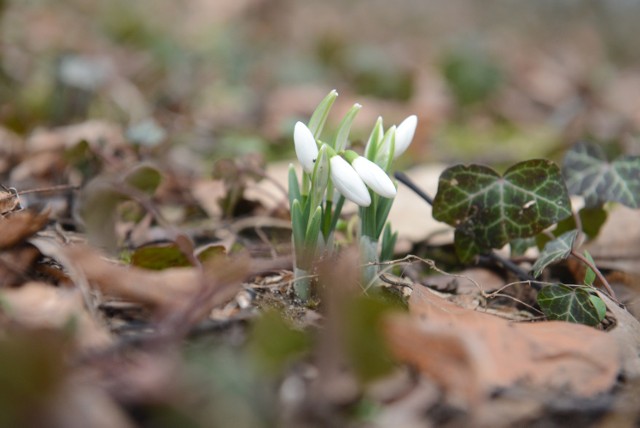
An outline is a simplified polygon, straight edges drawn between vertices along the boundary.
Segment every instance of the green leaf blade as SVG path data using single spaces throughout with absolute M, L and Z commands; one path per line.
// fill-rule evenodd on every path
M 540 255 L 534 264 L 532 268 L 535 277 L 538 277 L 547 266 L 552 263 L 561 260 L 566 259 L 570 253 L 578 233 L 578 230 L 573 230 L 563 234 L 557 238 L 546 243 Z
M 579 287 L 571 287 L 561 284 L 555 284 L 543 288 L 538 294 L 537 301 L 546 317 L 551 320 L 557 320 L 564 321 L 592 326 L 598 325 L 601 321 L 602 307 L 595 307 L 591 297 L 595 297 L 584 289 Z
M 467 241 L 471 238 L 480 252 L 485 252 L 492 248 L 499 248 L 513 239 L 524 238 L 532 236 L 558 221 L 571 215 L 570 201 L 558 167 L 552 162 L 545 160 L 531 160 L 516 164 L 507 170 L 503 177 L 492 169 L 482 165 L 457 165 L 445 170 L 440 178 L 438 190 L 433 206 L 433 215 L 436 220 L 442 221 L 456 228 L 459 236 L 465 236 Z
M 599 146 L 587 143 L 579 143 L 566 153 L 563 163 L 563 172 L 570 193 L 583 196 L 587 207 L 594 207 L 608 201 L 618 202 L 631 208 L 640 208 L 640 156 L 623 156 L 611 161 L 607 160 L 606 156 Z

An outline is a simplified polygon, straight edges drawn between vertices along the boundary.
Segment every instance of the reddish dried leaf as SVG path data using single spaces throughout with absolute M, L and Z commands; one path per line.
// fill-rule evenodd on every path
M 20 208 L 20 199 L 16 192 L 13 188 L 11 189 L 0 189 L 0 215 L 5 215 Z
M 32 246 L 24 244 L 13 248 L 9 251 L 5 250 L 0 255 L 0 287 L 9 287 L 17 285 L 25 281 L 27 277 L 26 272 L 29 270 L 40 255 L 40 251 Z
M 8 248 L 12 247 L 28 238 L 43 228 L 47 223 L 49 219 L 48 212 L 39 213 L 27 210 L 17 212 L 5 217 L 0 217 L 0 249 Z
M 501 318 L 455 305 L 427 290 L 418 288 L 414 290 L 410 302 L 411 317 L 398 317 L 390 319 L 387 325 L 387 332 L 393 351 L 398 358 L 416 366 L 421 371 L 431 377 L 450 394 L 469 403 L 477 403 L 496 388 L 513 386 L 517 383 L 525 383 L 533 387 L 567 390 L 579 396 L 591 396 L 609 390 L 614 384 L 620 369 L 619 349 L 615 340 L 608 334 L 586 326 L 562 322 L 514 323 Z

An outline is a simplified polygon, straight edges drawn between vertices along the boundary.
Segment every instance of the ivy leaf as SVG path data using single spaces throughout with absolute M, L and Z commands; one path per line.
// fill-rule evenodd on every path
M 584 281 L 583 281 L 585 285 L 592 286 L 596 278 L 596 274 L 595 273 L 588 265 L 585 274 Z M 584 254 L 585 257 L 591 264 L 595 265 L 595 263 L 590 253 L 586 250 L 585 249 Z
M 489 167 L 478 165 L 456 165 L 444 171 L 440 177 L 438 191 L 433 204 L 433 217 L 456 228 L 456 245 L 458 253 L 465 253 L 464 262 L 479 252 L 485 252 L 493 248 L 499 248 L 513 239 L 530 237 L 571 214 L 570 200 L 559 169 L 553 162 L 545 160 L 530 160 L 511 166 L 502 177 Z M 463 236 L 477 248 L 462 249 L 459 240 Z
M 546 266 L 556 261 L 562 260 L 568 257 L 578 233 L 578 230 L 573 230 L 563 234 L 557 238 L 546 243 L 540 255 L 534 264 L 532 268 L 535 277 L 539 276 Z
M 595 207 L 584 207 L 578 211 L 582 227 L 582 231 L 589 241 L 596 238 L 600 230 L 607 218 L 607 211 L 601 206 Z M 552 232 L 553 235 L 557 237 L 568 231 L 575 229 L 578 227 L 573 216 L 571 216 L 558 223 Z M 540 234 L 535 237 L 536 244 L 540 249 L 544 247 L 545 244 L 551 240 L 546 234 Z
M 600 322 L 605 318 L 606 314 L 606 305 L 602 299 L 598 296 L 591 294 L 590 296 L 590 300 L 593 305 L 596 309 L 598 316 L 599 322 Z
M 640 156 L 621 156 L 612 161 L 608 160 L 602 149 L 597 145 L 585 143 L 579 143 L 566 153 L 563 164 L 563 171 L 569 193 L 584 196 L 586 207 L 596 206 L 608 201 L 618 202 L 632 208 L 640 208 Z
M 561 284 L 545 286 L 539 293 L 537 297 L 537 301 L 543 312 L 548 319 L 565 321 L 593 326 L 598 325 L 602 319 L 602 309 L 601 305 L 596 306 L 592 299 L 593 295 L 583 288 L 577 287 L 571 287 Z

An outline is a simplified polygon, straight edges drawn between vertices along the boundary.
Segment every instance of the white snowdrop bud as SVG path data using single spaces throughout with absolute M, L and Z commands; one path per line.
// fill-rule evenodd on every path
M 417 125 L 417 115 L 411 115 L 404 120 L 397 128 L 395 138 L 395 145 L 394 158 L 398 157 L 407 150 L 413 139 Z
M 305 172 L 312 173 L 314 168 L 314 164 L 318 155 L 318 148 L 313 134 L 305 124 L 301 122 L 296 122 L 294 129 L 294 142 L 296 155 Z
M 392 181 L 382 168 L 368 159 L 362 156 L 358 156 L 352 163 L 352 166 L 360 177 L 373 191 L 386 198 L 394 198 L 396 194 L 396 189 Z
M 356 171 L 346 160 L 339 156 L 333 156 L 330 161 L 331 178 L 336 189 L 346 198 L 363 207 L 368 207 L 371 203 L 371 198 L 365 184 Z

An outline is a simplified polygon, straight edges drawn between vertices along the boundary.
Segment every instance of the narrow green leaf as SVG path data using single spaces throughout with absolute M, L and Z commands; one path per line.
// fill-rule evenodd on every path
M 383 123 L 383 118 L 379 116 L 372 130 L 365 148 L 364 156 L 369 160 L 374 161 L 376 157 L 378 149 L 381 143 L 384 134 Z
M 548 319 L 565 321 L 593 326 L 597 325 L 602 321 L 601 312 L 602 307 L 597 307 L 591 299 L 592 295 L 583 288 L 577 287 L 571 287 L 561 284 L 546 286 L 538 293 L 537 301 L 543 312 Z
M 291 210 L 292 226 L 292 231 L 294 247 L 297 255 L 301 255 L 304 247 L 305 233 L 307 224 L 304 222 L 302 208 L 300 203 L 297 199 L 293 201 Z
M 389 198 L 379 197 L 378 203 L 376 207 L 376 223 L 377 221 L 376 230 L 376 238 L 380 236 L 387 220 L 390 210 L 393 204 L 394 198 Z
M 345 197 L 343 195 L 339 195 L 337 203 L 336 203 L 332 217 L 331 224 L 329 231 L 333 231 L 336 230 L 337 225 L 340 218 L 341 212 L 345 201 Z
M 386 171 L 388 170 L 388 166 L 392 161 L 395 148 L 395 136 L 396 126 L 391 126 L 385 133 L 380 143 L 376 152 L 375 159 L 375 163 L 379 165 L 383 169 Z
M 467 241 L 471 239 L 476 247 L 482 252 L 501 247 L 513 239 L 533 236 L 547 227 L 571 215 L 570 200 L 559 169 L 553 162 L 545 160 L 529 160 L 510 167 L 502 177 L 489 167 L 478 165 L 458 165 L 447 169 L 440 176 L 438 189 L 433 206 L 433 215 L 436 220 L 442 221 L 456 228 Z
M 341 122 L 336 133 L 335 138 L 333 145 L 333 148 L 338 152 L 346 149 L 347 145 L 348 137 L 354 120 L 357 114 L 361 110 L 362 106 L 356 103 L 347 113 Z
M 300 200 L 301 198 L 300 190 L 299 185 L 297 174 L 294 166 L 290 163 L 288 173 L 288 193 L 290 210 L 292 208 L 294 199 Z
M 332 90 L 319 104 L 312 115 L 308 124 L 308 127 L 311 131 L 316 139 L 319 139 L 321 134 L 327 118 L 332 106 L 336 99 L 338 95 L 337 91 Z
M 565 233 L 556 239 L 548 242 L 545 246 L 532 268 L 534 276 L 538 277 L 544 269 L 545 267 L 554 262 L 565 259 L 569 256 L 578 233 L 577 229 Z
M 587 267 L 584 279 L 584 284 L 589 286 L 593 286 L 596 276 L 595 272 L 588 266 Z M 591 262 L 594 266 L 596 264 L 595 263 L 592 257 L 589 252 L 585 249 L 584 254 L 585 258 Z
M 382 233 L 381 248 L 380 260 L 381 262 L 392 260 L 394 255 L 394 248 L 397 241 L 398 233 L 397 231 L 392 233 L 391 230 L 391 224 L 387 222 Z
M 311 179 L 312 184 L 310 190 L 309 209 L 313 210 L 321 204 L 325 196 L 325 193 L 328 185 L 330 168 L 329 163 L 329 156 L 327 151 L 327 147 L 323 145 L 320 150 L 317 157 Z
M 586 143 L 579 143 L 566 153 L 563 163 L 563 171 L 568 189 L 570 193 L 583 196 L 587 207 L 596 206 L 608 201 L 618 202 L 632 208 L 640 208 L 640 156 L 622 156 L 609 162 L 602 149 L 598 145 Z
M 320 232 L 322 216 L 322 209 L 318 206 L 315 210 L 313 214 L 310 218 L 305 234 L 305 242 L 304 244 L 311 258 L 315 252 Z

